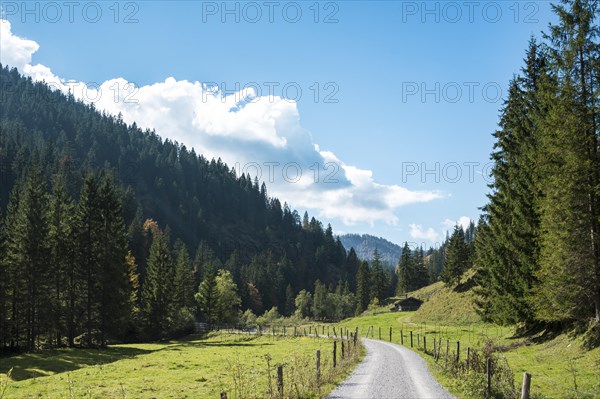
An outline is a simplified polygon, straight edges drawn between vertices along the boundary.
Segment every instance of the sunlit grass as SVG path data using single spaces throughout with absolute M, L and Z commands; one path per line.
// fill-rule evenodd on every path
M 269 391 L 266 357 L 269 355 L 272 377 L 277 365 L 284 365 L 284 379 L 292 378 L 291 370 L 304 364 L 307 374 L 315 365 L 316 350 L 321 350 L 323 377 L 327 382 L 319 389 L 323 395 L 332 390 L 337 382 L 343 380 L 357 362 L 359 357 L 339 364 L 335 371 L 331 371 L 332 357 L 332 340 L 307 337 L 290 338 L 231 334 L 212 334 L 206 338 L 192 336 L 185 339 L 162 343 L 115 345 L 106 350 L 64 349 L 28 354 L 1 359 L 0 371 L 4 374 L 0 377 L 6 379 L 5 373 L 13 369 L 5 398 L 147 398 L 176 399 L 216 398 L 222 391 L 229 392 L 229 398 L 235 398 L 235 390 L 240 381 L 245 382 L 244 392 L 250 392 L 247 397 L 265 397 Z M 301 388 L 305 391 L 316 390 L 315 386 Z M 303 383 L 296 375 L 294 383 Z

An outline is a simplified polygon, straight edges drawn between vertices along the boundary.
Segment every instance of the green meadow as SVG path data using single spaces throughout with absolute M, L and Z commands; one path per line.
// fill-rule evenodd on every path
M 337 368 L 332 367 L 332 340 L 320 338 L 302 337 L 257 336 L 238 334 L 212 333 L 206 337 L 194 336 L 162 343 L 112 345 L 105 349 L 58 349 L 1 358 L 0 369 L 0 399 L 35 398 L 55 399 L 90 398 L 146 398 L 175 399 L 218 398 L 221 392 L 226 392 L 229 398 L 261 398 L 278 395 L 276 377 L 277 366 L 283 366 L 284 384 L 284 397 L 302 397 L 307 398 L 324 396 L 333 389 L 338 382 L 343 380 L 362 356 L 362 348 L 356 351 L 356 355 L 341 359 L 339 351 Z M 316 350 L 321 350 L 321 375 L 318 382 L 316 376 Z

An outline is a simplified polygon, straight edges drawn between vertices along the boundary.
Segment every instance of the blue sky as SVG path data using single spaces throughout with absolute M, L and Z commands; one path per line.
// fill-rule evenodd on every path
M 268 163 L 275 163 L 270 191 L 295 207 L 333 225 L 335 231 L 376 234 L 398 243 L 405 241 L 433 244 L 443 238 L 444 231 L 459 220 L 476 219 L 487 192 L 485 175 L 502 100 L 509 80 L 520 69 L 529 37 L 539 35 L 553 19 L 549 2 L 420 2 L 395 1 L 281 2 L 209 2 L 191 1 L 93 2 L 13 2 L 3 1 L 4 18 L 0 59 L 37 79 L 83 82 L 93 89 L 103 88 L 97 105 L 144 127 L 156 128 L 160 136 L 173 138 L 210 156 L 220 156 L 241 168 L 252 163 L 262 166 L 262 180 L 268 180 Z M 106 88 L 117 83 L 119 91 L 129 82 L 141 89 L 131 95 L 136 105 L 113 101 Z M 303 180 L 282 176 L 283 167 L 293 161 L 301 169 Z M 235 91 L 244 88 L 254 103 L 247 107 Z M 315 162 L 321 168 L 315 183 Z M 323 181 L 329 175 L 338 182 Z

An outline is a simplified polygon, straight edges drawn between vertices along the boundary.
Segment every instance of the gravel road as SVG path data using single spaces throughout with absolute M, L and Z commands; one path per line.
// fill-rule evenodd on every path
M 445 388 L 440 385 L 430 373 L 424 360 L 418 355 L 410 350 L 396 344 L 363 338 L 362 341 L 367 350 L 367 355 L 351 375 L 332 392 L 328 399 L 388 399 L 397 398 L 414 399 L 418 398 L 427 399 L 456 399 Z

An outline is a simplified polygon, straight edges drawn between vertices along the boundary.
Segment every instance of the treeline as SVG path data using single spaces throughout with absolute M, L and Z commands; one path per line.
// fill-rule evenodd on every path
M 14 69 L 0 68 L 1 99 L 0 140 L 0 276 L 0 339 L 4 347 L 31 349 L 50 345 L 103 344 L 110 340 L 151 339 L 174 335 L 189 327 L 191 320 L 212 320 L 197 297 L 202 282 L 212 275 L 230 279 L 240 300 L 239 310 L 249 309 L 257 316 L 275 307 L 285 316 L 294 313 L 293 302 L 301 290 L 313 291 L 317 280 L 333 291 L 341 284 L 354 294 L 359 262 L 352 250 L 348 253 L 330 229 L 305 213 L 303 217 L 267 194 L 266 186 L 247 175 L 239 175 L 220 160 L 207 160 L 180 144 L 159 138 L 155 133 L 124 124 L 120 117 L 112 117 L 21 75 Z M 213 315 L 220 321 L 229 317 L 219 304 Z M 340 312 L 326 313 L 329 319 L 337 318 Z
M 66 193 L 66 180 L 63 174 L 54 175 L 51 192 L 47 191 L 39 166 L 33 165 L 25 179 L 12 190 L 2 233 L 1 281 L 0 294 L 0 338 L 3 347 L 34 349 L 45 343 L 74 345 L 76 339 L 90 345 L 94 340 L 105 344 L 109 336 L 125 336 L 131 309 L 132 284 L 136 277 L 135 263 L 127 248 L 127 237 L 119 200 L 112 180 L 107 176 L 97 177 L 91 174 L 86 178 L 77 204 Z
M 455 287 L 459 282 L 462 275 L 473 266 L 475 255 L 475 241 L 478 228 L 472 220 L 466 228 L 456 224 L 451 234 L 447 234 L 445 239 L 438 248 L 430 247 L 427 251 L 423 247 L 411 248 L 408 242 L 405 242 L 396 268 L 397 280 L 396 295 L 402 295 L 439 281 L 444 281 L 447 285 Z
M 502 112 L 499 130 L 495 133 L 493 183 L 476 243 L 476 265 L 482 298 L 480 305 L 483 315 L 489 320 L 502 324 L 520 323 L 526 330 L 541 325 L 572 325 L 587 326 L 590 319 L 595 320 L 596 337 L 600 336 L 598 324 L 600 320 L 600 165 L 598 156 L 600 111 L 600 82 L 599 5 L 597 1 L 569 0 L 552 7 L 559 18 L 556 25 L 551 25 L 543 43 L 531 39 L 522 72 L 512 80 Z
M 134 230 L 131 245 L 132 253 L 140 265 L 140 275 L 145 276 L 147 254 L 141 251 L 141 233 L 144 220 L 152 218 L 162 227 L 170 226 L 172 237 L 180 239 L 190 251 L 195 251 L 202 242 L 223 265 L 236 251 L 241 263 L 250 264 L 255 256 L 265 260 L 270 252 L 275 263 L 284 258 L 293 265 L 293 270 L 285 272 L 284 278 L 291 283 L 295 292 L 313 287 L 316 280 L 335 285 L 340 279 L 349 281 L 357 272 L 346 268 L 344 248 L 337 240 L 326 236 L 326 228 L 316 219 L 301 215 L 268 194 L 266 185 L 251 177 L 237 172 L 219 159 L 208 160 L 182 144 L 161 138 L 154 132 L 125 124 L 120 117 L 112 117 L 57 91 L 53 91 L 46 85 L 21 76 L 17 69 L 0 68 L 0 84 L 2 88 L 0 124 L 0 167 L 2 180 L 0 186 L 0 209 L 5 210 L 13 187 L 37 156 L 44 178 L 47 182 L 65 163 L 73 177 L 66 190 L 72 198 L 77 198 L 83 184 L 83 176 L 90 170 L 105 170 L 114 175 L 116 184 L 121 187 L 123 215 L 128 231 Z M 255 285 L 270 286 L 270 279 L 256 271 Z M 281 287 L 274 287 L 279 299 L 288 283 Z M 270 308 L 272 300 L 263 304 Z

